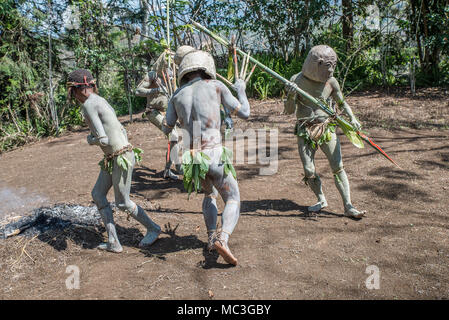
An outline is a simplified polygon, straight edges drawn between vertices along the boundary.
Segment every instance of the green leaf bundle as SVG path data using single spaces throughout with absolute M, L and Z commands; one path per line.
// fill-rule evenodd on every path
M 202 152 L 198 152 L 194 153 L 189 150 L 184 153 L 182 157 L 182 166 L 184 174 L 183 179 L 184 187 L 188 193 L 189 198 L 194 188 L 197 193 L 201 190 L 201 180 L 205 178 L 209 170 L 209 165 L 210 157 Z
M 235 169 L 232 164 L 233 152 L 229 149 L 223 146 L 222 149 L 222 151 L 221 160 L 224 166 L 224 172 L 226 176 L 230 173 L 232 173 L 233 176 L 236 180 L 236 173 Z

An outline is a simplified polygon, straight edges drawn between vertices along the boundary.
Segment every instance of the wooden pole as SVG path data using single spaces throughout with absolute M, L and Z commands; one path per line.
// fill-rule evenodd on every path
M 48 24 L 48 42 L 49 50 L 48 48 L 49 62 L 48 60 L 49 68 L 49 103 L 52 119 L 57 133 L 59 131 L 59 127 L 58 118 L 54 102 L 54 97 L 52 77 L 52 50 L 51 31 L 52 11 L 52 7 L 51 0 L 49 0 L 48 3 L 48 10 L 49 10 L 48 14 L 49 18 Z
M 233 84 L 227 79 L 225 77 L 218 73 L 216 73 L 216 76 L 222 81 L 232 88 Z

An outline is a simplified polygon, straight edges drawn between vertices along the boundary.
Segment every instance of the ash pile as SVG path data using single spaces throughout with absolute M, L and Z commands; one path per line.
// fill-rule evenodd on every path
M 30 216 L 23 217 L 19 220 L 0 227 L 0 238 L 3 239 L 20 234 L 27 236 L 34 236 L 45 232 L 52 229 L 64 229 L 71 225 L 86 226 L 90 226 L 97 227 L 102 225 L 101 218 L 96 206 L 88 207 L 77 205 L 58 204 L 52 207 L 44 207 L 37 209 L 36 208 Z M 112 209 L 114 207 L 112 203 L 111 205 Z

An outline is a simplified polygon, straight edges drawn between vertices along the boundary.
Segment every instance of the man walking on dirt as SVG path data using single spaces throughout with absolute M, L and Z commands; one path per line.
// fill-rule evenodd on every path
M 100 163 L 101 169 L 96 183 L 92 191 L 92 197 L 97 206 L 108 234 L 108 241 L 99 245 L 97 248 L 118 253 L 123 250 L 118 238 L 113 218 L 113 213 L 106 196 L 112 186 L 114 189 L 115 201 L 118 208 L 130 215 L 148 229 L 140 243 L 141 247 L 150 245 L 156 241 L 161 231 L 160 227 L 150 219 L 143 209 L 132 201 L 129 196 L 130 192 L 133 167 L 140 154 L 141 150 L 133 147 L 129 144 L 126 132 L 117 118 L 114 110 L 105 99 L 96 94 L 97 88 L 91 72 L 85 69 L 79 69 L 69 73 L 67 85 L 69 98 L 73 97 L 82 104 L 82 112 L 90 130 L 87 141 L 90 145 L 98 145 L 104 153 L 104 158 Z
M 168 105 L 164 127 L 165 132 L 170 132 L 178 120 L 183 131 L 184 146 L 188 149 L 184 153 L 182 159 L 184 174 L 184 184 L 190 193 L 193 185 L 197 191 L 202 187 L 205 195 L 202 206 L 203 213 L 208 234 L 208 250 L 216 249 L 225 261 L 233 265 L 237 265 L 237 260 L 231 252 L 228 245 L 229 238 L 233 231 L 238 221 L 240 213 L 240 195 L 234 169 L 231 163 L 233 152 L 222 146 L 220 128 L 221 123 L 220 110 L 221 103 L 232 113 L 243 119 L 248 119 L 250 112 L 250 108 L 245 91 L 246 86 L 243 80 L 237 80 L 234 85 L 238 98 L 237 100 L 225 85 L 216 79 L 216 73 L 214 61 L 211 55 L 204 51 L 194 51 L 185 55 L 179 66 L 178 77 L 181 86 L 173 96 Z M 216 232 L 218 211 L 216 201 L 218 192 L 226 204 L 222 216 L 222 231 Z
M 333 49 L 326 45 L 319 45 L 311 49 L 302 67 L 302 71 L 291 78 L 292 85 L 288 86 L 288 95 L 285 104 L 285 114 L 292 114 L 296 111 L 297 121 L 294 132 L 297 136 L 299 154 L 301 158 L 305 174 L 304 181 L 314 192 L 318 200 L 316 204 L 308 207 L 308 212 L 317 212 L 326 207 L 327 202 L 323 192 L 320 178 L 316 173 L 314 160 L 316 151 L 318 147 L 325 153 L 333 173 L 335 184 L 342 198 L 345 210 L 344 215 L 358 220 L 365 214 L 355 209 L 351 202 L 349 182 L 343 166 L 340 143 L 339 139 L 336 133 L 336 123 L 322 110 L 304 98 L 296 94 L 295 87 L 300 88 L 319 100 L 325 101 L 331 96 L 336 102 L 338 107 L 348 116 L 353 127 L 359 129 L 361 127 L 350 107 L 345 101 L 338 82 L 333 76 L 334 71 L 337 61 L 337 56 Z

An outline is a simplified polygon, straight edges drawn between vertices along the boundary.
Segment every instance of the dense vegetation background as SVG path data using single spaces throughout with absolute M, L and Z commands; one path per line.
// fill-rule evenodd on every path
M 259 60 L 287 78 L 300 71 L 302 62 L 311 46 L 318 44 L 327 44 L 333 47 L 340 57 L 335 76 L 341 81 L 345 94 L 375 86 L 385 87 L 408 86 L 412 93 L 419 87 L 449 85 L 449 0 L 339 0 L 335 1 L 313 0 L 191 0 L 171 0 L 169 13 L 171 45 L 172 50 L 183 44 L 210 50 L 216 58 L 219 69 L 226 69 L 227 49 L 219 46 L 191 28 L 188 23 L 191 18 L 227 37 L 234 33 L 239 47 L 251 52 Z M 133 92 L 146 71 L 166 46 L 166 0 L 83 0 L 75 1 L 53 0 L 0 0 L 0 152 L 43 136 L 54 135 L 82 123 L 79 107 L 67 103 L 65 82 L 68 72 L 80 67 L 90 69 L 96 78 L 101 93 L 121 115 L 141 110 L 145 103 L 144 99 L 135 97 Z M 260 99 L 283 96 L 281 84 L 256 69 L 248 88 L 249 95 Z

